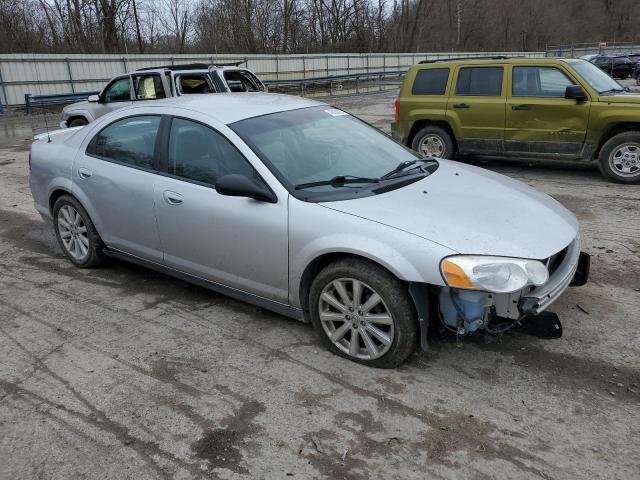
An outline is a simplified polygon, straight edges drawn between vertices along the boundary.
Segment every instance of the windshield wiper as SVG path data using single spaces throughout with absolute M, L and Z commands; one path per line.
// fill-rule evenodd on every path
M 384 180 L 401 176 L 407 175 L 412 169 L 419 168 L 422 172 L 427 173 L 423 168 L 425 163 L 433 160 L 429 158 L 421 158 L 412 160 L 404 161 L 397 165 L 394 169 L 380 177 L 380 180 Z
M 324 180 L 299 184 L 294 186 L 295 190 L 298 190 L 311 187 L 329 185 L 338 187 L 343 186 L 347 184 L 362 183 L 379 183 L 380 179 L 377 178 L 361 177 L 349 175 L 339 175 L 341 176 L 336 176 L 328 180 Z
M 614 88 L 599 92 L 597 92 L 601 95 L 606 95 L 606 94 L 623 92 L 626 90 L 623 88 Z

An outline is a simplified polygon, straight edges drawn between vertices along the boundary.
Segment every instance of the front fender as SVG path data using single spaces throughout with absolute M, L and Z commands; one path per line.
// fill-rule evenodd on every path
M 395 228 L 372 221 L 327 208 L 317 204 L 290 199 L 290 214 L 289 287 L 291 304 L 300 308 L 301 302 L 299 296 L 301 281 L 306 268 L 322 255 L 340 253 L 361 256 L 379 264 L 403 281 L 443 285 L 439 267 L 441 259 L 456 252 L 443 246 Z

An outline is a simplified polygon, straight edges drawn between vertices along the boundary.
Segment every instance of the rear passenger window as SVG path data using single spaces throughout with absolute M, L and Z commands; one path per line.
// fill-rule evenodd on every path
M 215 185 L 217 177 L 228 174 L 240 174 L 252 179 L 254 174 L 253 168 L 248 162 L 227 139 L 217 132 L 199 123 L 175 117 L 172 122 L 169 142 L 168 173 L 180 177 L 198 182 Z
M 449 75 L 449 68 L 430 68 L 418 71 L 412 89 L 412 95 L 443 95 L 445 92 Z
M 153 169 L 154 148 L 160 121 L 160 116 L 137 116 L 123 119 L 115 122 L 100 131 L 91 141 L 87 149 L 87 154 L 145 169 Z
M 182 94 L 197 94 L 212 93 L 211 89 L 205 75 L 181 75 L 178 82 L 179 88 L 179 92 Z
M 503 71 L 503 67 L 466 67 L 459 70 L 456 88 L 456 95 L 483 96 L 501 96 Z

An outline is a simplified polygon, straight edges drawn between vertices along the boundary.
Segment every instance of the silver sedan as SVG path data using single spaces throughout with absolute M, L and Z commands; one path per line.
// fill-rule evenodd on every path
M 428 324 L 437 324 L 459 336 L 481 332 L 498 334 L 545 310 L 569 285 L 585 283 L 589 259 L 581 253 L 577 221 L 573 215 L 554 200 L 521 183 L 469 165 L 422 157 L 351 115 L 318 102 L 289 96 L 258 93 L 220 96 L 199 95 L 136 105 L 113 112 L 88 125 L 38 136 L 32 147 L 30 183 L 36 209 L 49 221 L 67 258 L 79 268 L 96 267 L 107 256 L 138 263 L 297 319 L 312 322 L 323 343 L 336 354 L 374 367 L 399 366 L 420 344 L 426 349 Z

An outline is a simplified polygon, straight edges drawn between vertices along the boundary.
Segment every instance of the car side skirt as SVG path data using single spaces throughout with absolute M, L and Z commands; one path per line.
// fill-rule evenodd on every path
M 550 159 L 548 158 L 571 160 L 592 160 L 595 149 L 595 146 L 591 144 L 571 142 L 534 142 L 506 140 L 464 139 L 457 140 L 460 153 L 464 154 L 491 155 L 506 157 L 543 159 Z
M 194 284 L 237 300 L 248 303 L 267 310 L 301 321 L 306 321 L 303 310 L 295 307 L 270 300 L 260 296 L 189 274 L 171 268 L 130 254 L 106 247 L 103 251 L 107 256 L 142 266 Z

